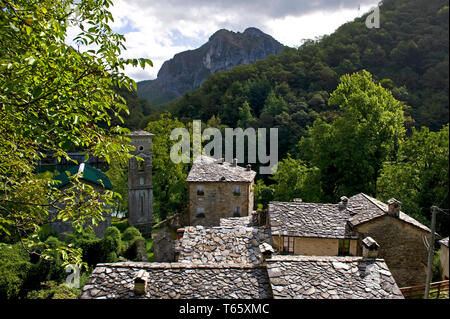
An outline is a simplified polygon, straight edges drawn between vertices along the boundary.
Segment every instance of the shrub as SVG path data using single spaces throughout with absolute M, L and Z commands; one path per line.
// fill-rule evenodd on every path
M 138 229 L 134 227 L 130 227 L 125 230 L 122 236 L 122 240 L 121 255 L 129 260 L 134 260 L 141 261 L 143 256 L 146 256 L 147 252 L 146 251 L 146 245 L 145 240 L 142 236 Z
M 81 289 L 74 288 L 70 288 L 64 283 L 60 283 L 53 281 L 48 281 L 41 284 L 41 289 L 32 291 L 27 294 L 27 298 L 32 299 L 77 299 Z
M 120 232 L 122 233 L 129 227 L 127 219 L 123 219 L 121 220 L 113 217 L 112 220 L 112 226 L 114 226 L 119 229 Z
M 123 255 L 126 259 L 136 261 L 141 261 L 143 257 L 147 255 L 145 239 L 140 236 L 135 238 L 127 245 L 125 250 L 123 251 Z
M 132 226 L 126 229 L 122 235 L 122 241 L 131 241 L 136 238 L 142 236 L 139 230 L 136 228 Z
M 28 274 L 31 265 L 28 254 L 19 244 L 12 245 L 12 246 L 0 244 L 0 299 L 5 299 L 18 298 Z

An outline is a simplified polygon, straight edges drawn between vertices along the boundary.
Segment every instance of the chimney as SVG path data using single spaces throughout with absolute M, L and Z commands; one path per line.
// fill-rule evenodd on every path
M 149 274 L 143 269 L 141 269 L 137 274 L 134 280 L 134 291 L 135 295 L 139 296 L 140 295 L 144 295 L 146 294 L 148 290 L 147 279 Z
M 301 203 L 302 201 L 302 199 L 300 198 L 295 198 L 294 197 L 293 202 Z
M 246 169 L 246 171 L 251 171 L 251 164 L 247 164 Z
M 342 210 L 343 210 L 347 209 L 348 203 L 348 198 L 346 196 L 342 196 L 340 199 L 339 205 L 339 209 Z
M 400 212 L 402 203 L 394 198 L 392 198 L 388 200 L 388 215 L 395 217 L 398 217 Z
M 377 258 L 378 256 L 379 245 L 377 243 L 374 239 L 370 237 L 365 237 L 362 242 L 363 250 L 362 255 L 363 253 L 363 258 Z
M 184 228 L 178 228 L 176 232 L 177 232 L 177 236 L 176 239 L 179 240 L 183 237 L 185 230 Z
M 275 251 L 272 246 L 266 243 L 263 243 L 259 245 L 260 253 L 261 251 L 264 260 L 269 259 L 273 256 L 272 255 Z
M 236 167 L 237 165 L 237 158 L 234 158 L 232 164 L 233 167 Z

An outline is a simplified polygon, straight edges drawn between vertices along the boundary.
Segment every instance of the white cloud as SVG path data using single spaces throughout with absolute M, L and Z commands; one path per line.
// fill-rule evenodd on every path
M 361 3 L 361 15 L 377 4 L 375 0 L 318 0 L 314 1 L 306 0 L 282 0 L 278 1 L 262 0 L 245 1 L 237 0 L 156 0 L 152 1 L 144 0 L 114 0 L 114 6 L 110 8 L 115 21 L 110 25 L 115 31 L 125 35 L 127 51 L 123 53 L 123 57 L 142 57 L 151 59 L 154 65 L 153 69 L 147 66 L 145 70 L 138 68 L 127 68 L 125 73 L 137 81 L 156 78 L 158 72 L 164 61 L 172 58 L 175 54 L 183 51 L 197 48 L 207 41 L 210 36 L 219 29 L 223 28 L 237 32 L 242 32 L 248 27 L 256 27 L 269 34 L 282 43 L 289 46 L 298 46 L 303 39 L 332 33 L 336 28 L 358 16 L 358 3 Z

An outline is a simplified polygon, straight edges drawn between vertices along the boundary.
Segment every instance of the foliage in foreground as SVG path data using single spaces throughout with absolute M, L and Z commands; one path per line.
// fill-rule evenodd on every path
M 0 0 L 0 189 L 0 239 L 4 242 L 13 243 L 20 240 L 29 252 L 36 252 L 43 244 L 36 234 L 41 226 L 49 221 L 48 209 L 53 208 L 58 211 L 57 219 L 64 221 L 71 221 L 75 229 L 80 230 L 85 222 L 102 220 L 102 212 L 113 203 L 114 193 L 108 191 L 101 193 L 74 177 L 72 188 L 58 189 L 51 178 L 34 175 L 36 161 L 52 153 L 54 157 L 69 159 L 67 152 L 73 149 L 103 158 L 109 162 L 111 157 L 125 162 L 130 151 L 128 141 L 123 134 L 127 131 L 115 126 L 111 127 L 111 116 L 118 118 L 127 111 L 124 100 L 113 88 L 121 87 L 131 90 L 135 85 L 133 80 L 124 75 L 123 71 L 126 65 L 143 66 L 152 62 L 146 59 L 120 59 L 121 52 L 125 49 L 123 36 L 113 32 L 108 24 L 113 18 L 108 9 L 113 3 L 109 0 L 10 1 Z M 53 247 L 48 246 L 37 253 L 51 258 L 52 251 L 58 250 L 66 263 L 81 263 L 81 252 L 68 246 Z M 69 29 L 79 31 L 74 39 L 68 38 Z M 64 208 L 58 207 L 57 202 L 65 202 Z

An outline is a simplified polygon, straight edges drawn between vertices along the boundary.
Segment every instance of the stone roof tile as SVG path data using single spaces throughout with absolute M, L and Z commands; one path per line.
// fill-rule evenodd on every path
M 229 264 L 231 265 L 214 265 L 210 264 L 200 265 L 177 263 L 158 263 L 126 262 L 124 263 L 98 264 L 80 294 L 80 299 L 132 299 L 136 298 L 147 299 L 207 299 L 211 298 L 230 299 L 266 299 L 271 297 L 269 280 L 265 268 L 260 266 Z M 134 292 L 134 279 L 140 270 L 146 270 L 148 291 L 145 295 L 137 296 Z
M 182 263 L 195 263 L 200 264 L 204 263 L 225 264 L 233 263 L 248 264 L 258 264 L 262 261 L 262 256 L 259 245 L 265 242 L 271 244 L 271 235 L 269 229 L 262 227 L 258 228 L 254 227 L 238 226 L 233 227 L 223 226 L 207 228 L 202 226 L 190 226 L 185 228 L 184 233 L 177 248 L 179 253 L 178 261 Z
M 383 259 L 365 259 L 361 257 L 315 256 L 297 256 L 275 256 L 266 261 L 268 274 L 272 289 L 274 298 L 317 299 L 404 299 L 400 291 Z
M 249 183 L 253 181 L 256 175 L 256 172 L 239 166 L 234 166 L 230 163 L 225 162 L 219 165 L 218 160 L 208 156 L 202 155 L 196 158 L 187 178 L 187 182 L 247 182 Z
M 374 198 L 363 193 L 360 193 L 349 198 L 348 204 L 348 208 L 352 211 L 352 216 L 348 221 L 354 226 L 370 221 L 376 218 L 384 216 L 388 214 L 388 205 Z M 398 219 L 421 229 L 428 232 L 432 231 L 427 227 L 408 215 L 401 211 L 400 211 Z
M 348 211 L 341 209 L 338 204 L 305 203 L 301 202 L 271 202 L 269 205 L 269 213 L 270 223 L 273 235 L 308 237 L 331 238 L 356 238 L 347 225 L 347 221 L 350 216 Z

